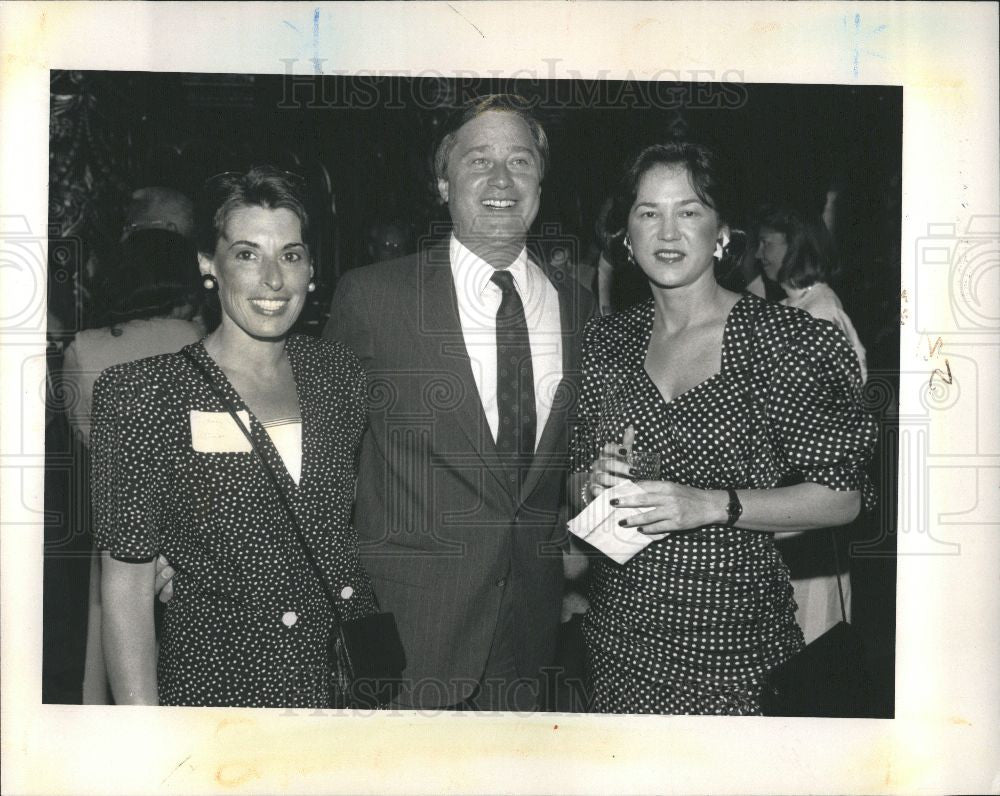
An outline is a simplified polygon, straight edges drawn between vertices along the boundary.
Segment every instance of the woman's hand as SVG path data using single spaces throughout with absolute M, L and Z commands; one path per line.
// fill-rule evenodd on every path
M 621 443 L 607 442 L 602 449 L 600 455 L 592 464 L 586 488 L 586 499 L 588 503 L 594 499 L 603 491 L 627 480 L 629 468 L 626 459 L 631 449 L 635 436 L 633 427 L 629 426 L 625 431 Z
M 620 521 L 621 527 L 632 528 L 653 538 L 661 538 L 671 532 L 687 530 L 713 524 L 725 524 L 727 520 L 728 493 L 723 490 L 704 490 L 667 481 L 641 481 L 636 484 L 644 491 L 640 494 L 626 496 L 612 501 L 612 506 L 645 509 L 641 513 Z
M 739 528 L 773 533 L 810 530 L 841 525 L 851 522 L 860 511 L 860 493 L 856 491 L 838 491 L 816 483 L 808 482 L 789 486 L 755 490 L 737 490 L 736 494 L 744 509 L 737 524 Z M 640 508 L 645 510 L 619 523 L 624 527 L 633 528 L 658 539 L 667 533 L 714 525 L 726 525 L 728 518 L 729 495 L 726 490 L 706 490 L 664 481 L 640 481 L 643 493 L 620 498 L 616 501 L 615 506 Z
M 166 559 L 162 554 L 157 556 L 155 567 L 156 572 L 155 587 L 159 601 L 165 604 L 169 602 L 173 596 L 173 586 L 172 579 L 176 572 Z

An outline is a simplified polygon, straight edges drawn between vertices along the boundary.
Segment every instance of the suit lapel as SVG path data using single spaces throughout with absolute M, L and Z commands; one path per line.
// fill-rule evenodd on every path
M 453 424 L 459 428 L 491 474 L 514 501 L 515 495 L 507 481 L 506 470 L 497 453 L 491 430 L 484 412 L 462 331 L 453 276 L 450 264 L 449 246 L 446 242 L 429 247 L 418 259 L 420 298 L 415 320 L 418 339 L 412 342 L 421 354 L 422 366 L 432 373 L 453 376 L 458 380 L 454 385 L 445 385 L 445 390 L 456 389 L 459 396 L 456 406 L 439 420 L 446 425 Z

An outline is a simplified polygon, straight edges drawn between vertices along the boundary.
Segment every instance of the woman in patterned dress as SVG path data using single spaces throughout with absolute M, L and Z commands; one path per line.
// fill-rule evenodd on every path
M 294 178 L 266 166 L 241 174 L 229 173 L 210 180 L 199 213 L 199 266 L 208 289 L 218 289 L 223 321 L 210 336 L 179 351 L 106 369 L 95 386 L 95 422 L 92 436 L 95 539 L 103 554 L 103 635 L 109 678 L 116 703 L 277 707 L 324 707 L 330 704 L 328 641 L 337 621 L 365 616 L 375 610 L 370 580 L 358 562 L 356 534 L 350 524 L 355 477 L 355 454 L 366 418 L 365 377 L 356 357 L 340 344 L 289 334 L 312 288 L 307 215 Z M 153 629 L 154 558 L 162 552 L 175 571 L 157 656 Z M 267 463 L 276 474 L 306 538 L 301 541 L 263 466 L 219 395 L 233 403 Z
M 574 467 L 581 475 L 585 501 L 630 476 L 624 459 L 630 448 L 660 452 L 662 481 L 639 481 L 643 493 L 616 503 L 643 512 L 620 521 L 626 532 L 647 534 L 655 540 L 623 566 L 601 556 L 595 562 L 584 626 L 592 707 L 599 712 L 719 714 L 758 714 L 761 684 L 766 672 L 803 648 L 787 569 L 773 544 L 774 531 L 815 529 L 850 521 L 872 494 L 864 469 L 875 443 L 876 426 L 861 405 L 858 361 L 842 333 L 800 311 L 723 289 L 716 281 L 713 268 L 729 239 L 727 197 L 713 153 L 700 145 L 675 143 L 645 148 L 622 179 L 609 218 L 609 228 L 649 280 L 654 298 L 625 311 L 591 321 L 585 333 L 580 421 L 573 442 Z

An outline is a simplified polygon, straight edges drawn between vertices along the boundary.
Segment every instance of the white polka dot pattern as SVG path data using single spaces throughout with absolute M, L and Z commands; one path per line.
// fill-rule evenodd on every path
M 337 620 L 332 598 L 345 620 L 375 612 L 371 582 L 357 560 L 357 534 L 350 524 L 356 474 L 356 452 L 366 420 L 366 377 L 356 357 L 342 344 L 295 335 L 285 343 L 298 391 L 303 427 L 303 464 L 299 485 L 292 480 L 264 428 L 251 413 L 251 434 L 282 482 L 328 585 L 321 584 L 308 562 L 300 542 L 259 461 L 251 452 L 206 453 L 193 450 L 189 418 L 192 411 L 225 413 L 225 407 L 181 353 L 148 358 L 107 369 L 96 383 L 92 481 L 97 545 L 120 560 L 147 561 L 162 552 L 177 571 L 161 634 L 158 683 L 161 704 L 274 707 L 322 707 L 328 705 L 328 641 Z M 200 342 L 188 347 L 239 410 L 247 408 Z
M 655 314 L 652 299 L 622 313 L 592 320 L 585 332 L 580 416 L 571 447 L 574 471 L 587 471 L 604 441 L 619 440 L 628 424 L 636 427 L 636 448 L 661 451 L 662 478 L 704 489 L 771 488 L 807 480 L 839 490 L 861 490 L 868 508 L 874 495 L 865 471 L 877 437 L 876 421 L 861 406 L 861 378 L 856 356 L 840 330 L 793 308 L 771 305 L 747 293 L 736 303 L 726 322 L 720 372 L 666 403 L 643 367 Z M 670 535 L 652 544 L 623 566 L 601 556 L 595 564 L 584 631 L 588 649 L 588 673 L 596 712 L 742 715 L 759 713 L 759 692 L 764 673 L 802 648 L 788 572 L 769 534 L 718 525 Z

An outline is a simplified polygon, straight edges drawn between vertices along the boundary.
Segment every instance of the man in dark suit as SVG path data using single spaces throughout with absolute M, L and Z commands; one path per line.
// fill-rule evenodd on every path
M 355 512 L 363 564 L 372 576 L 382 609 L 395 613 L 408 661 L 399 707 L 530 710 L 539 706 L 539 675 L 553 660 L 560 616 L 568 473 L 568 425 L 573 413 L 580 335 L 593 306 L 591 294 L 563 272 L 546 271 L 530 260 L 525 245 L 537 212 L 549 148 L 544 131 L 517 97 L 493 95 L 470 101 L 447 125 L 434 159 L 438 188 L 454 223 L 450 240 L 422 246 L 418 254 L 347 272 L 338 285 L 325 335 L 350 344 L 368 371 L 371 397 L 370 423 L 362 442 Z

